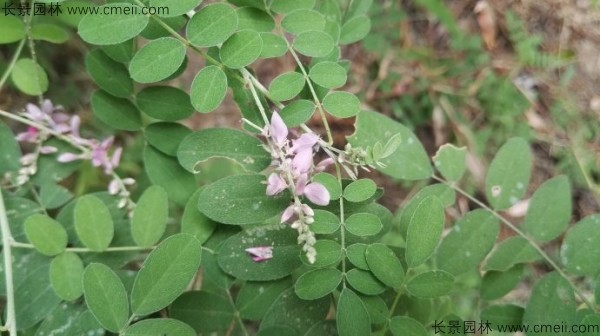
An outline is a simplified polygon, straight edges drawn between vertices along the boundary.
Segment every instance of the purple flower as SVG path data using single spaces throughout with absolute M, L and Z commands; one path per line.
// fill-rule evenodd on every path
M 283 213 L 280 219 L 281 224 L 282 223 L 286 222 L 292 218 L 295 213 L 295 206 L 296 205 L 292 204 L 286 208 Z
M 287 139 L 288 133 L 288 129 L 284 122 L 277 112 L 273 112 L 271 119 L 271 122 L 269 126 L 269 133 L 276 145 L 281 146 L 285 145 Z
M 311 148 L 307 148 L 300 151 L 295 155 L 292 161 L 292 169 L 295 175 L 300 175 L 306 173 L 309 171 L 313 164 L 313 152 Z
M 308 149 L 312 150 L 313 146 L 318 143 L 319 137 L 316 135 L 312 133 L 303 133 L 298 139 L 294 140 L 293 139 L 291 150 L 292 152 L 297 153 L 300 151 Z
M 63 113 L 57 112 L 63 108 L 60 106 L 54 106 L 50 100 L 47 99 L 42 102 L 41 108 L 33 104 L 27 104 L 24 116 L 33 121 L 48 126 L 58 133 L 65 133 L 70 131 L 70 127 L 68 124 L 69 116 Z
M 251 255 L 252 259 L 256 262 L 260 262 L 274 258 L 273 257 L 273 247 L 271 246 L 260 246 L 256 247 L 252 247 L 244 250 Z
M 321 183 L 314 182 L 307 185 L 304 190 L 304 195 L 313 203 L 321 206 L 325 206 L 329 204 L 330 199 L 330 195 L 328 191 Z
M 269 196 L 272 196 L 277 194 L 286 189 L 288 187 L 287 186 L 284 180 L 277 173 L 273 173 L 269 176 L 268 181 L 266 194 Z
M 26 142 L 35 143 L 38 141 L 39 131 L 37 128 L 31 126 L 29 127 L 28 127 L 26 131 L 18 134 L 16 135 L 15 139 L 20 142 Z

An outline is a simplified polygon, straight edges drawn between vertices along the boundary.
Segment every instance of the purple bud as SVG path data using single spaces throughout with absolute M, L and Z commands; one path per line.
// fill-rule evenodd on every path
M 115 168 L 119 165 L 122 152 L 122 148 L 121 147 L 117 147 L 113 152 L 111 163 L 112 167 Z
M 57 152 L 59 150 L 56 147 L 52 146 L 43 146 L 41 147 L 40 148 L 40 153 L 43 154 L 49 154 Z
M 281 217 L 280 222 L 281 223 L 287 222 L 290 218 L 291 219 L 294 214 L 294 204 L 292 204 L 285 209 Z
M 318 163 L 315 168 L 316 171 L 323 171 L 329 166 L 335 163 L 335 160 L 332 158 L 326 158 Z
M 268 196 L 272 196 L 277 194 L 286 189 L 287 186 L 284 180 L 276 173 L 272 173 L 269 177 L 268 180 L 266 194 Z
M 244 250 L 251 255 L 254 262 L 259 262 L 267 260 L 274 258 L 273 257 L 273 247 L 271 246 L 260 246 L 256 247 L 252 247 Z
M 284 122 L 277 112 L 273 112 L 271 119 L 271 124 L 269 129 L 270 135 L 276 144 L 280 146 L 284 145 L 288 135 L 288 129 Z
M 330 200 L 330 195 L 328 191 L 322 184 L 315 182 L 309 184 L 305 187 L 304 194 L 309 200 L 315 204 L 319 205 L 324 206 L 328 205 Z
M 116 195 L 119 191 L 119 181 L 116 179 L 112 179 L 108 186 L 108 190 L 109 194 L 114 195 Z
M 298 175 L 306 173 L 309 171 L 313 163 L 313 154 L 312 149 L 308 148 L 309 149 L 304 149 L 298 152 L 294 157 L 292 161 L 292 168 L 294 173 Z
M 82 159 L 81 158 L 81 156 L 73 153 L 62 153 L 64 154 L 60 154 L 57 159 L 58 162 L 69 162 Z
M 295 153 L 305 149 L 312 149 L 313 146 L 318 143 L 319 138 L 318 136 L 312 133 L 303 133 L 298 139 L 294 140 L 293 139 L 293 144 L 291 148 L 291 151 Z

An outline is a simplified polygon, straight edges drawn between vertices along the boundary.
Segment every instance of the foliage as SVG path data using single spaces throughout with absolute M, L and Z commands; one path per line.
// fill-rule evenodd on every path
M 11 335 L 49 334 L 192 335 L 200 334 L 259 335 L 424 335 L 441 321 L 488 320 L 494 329 L 503 324 L 573 324 L 596 319 L 596 302 L 578 276 L 594 281 L 598 274 L 600 215 L 590 216 L 569 227 L 572 210 L 569 177 L 552 177 L 534 192 L 521 228 L 499 213 L 517 206 L 528 194 L 533 164 L 529 135 L 503 140 L 485 176 L 485 203 L 458 186 L 467 173 L 467 148 L 444 143 L 432 158 L 411 128 L 423 121 L 417 116 L 407 117 L 404 124 L 381 113 L 362 109 L 360 97 L 343 89 L 350 78 L 339 47 L 363 40 L 372 27 L 369 11 L 372 1 L 316 0 L 231 1 L 206 4 L 195 1 L 132 1 L 128 3 L 109 2 L 98 8 L 138 10 L 146 6 L 168 6 L 170 14 L 60 17 L 42 24 L 56 27 L 36 30 L 72 33 L 71 26 L 90 49 L 84 60 L 86 71 L 98 88 L 90 97 L 93 121 L 70 115 L 40 96 L 53 84 L 35 58 L 33 17 L 0 17 L 0 28 L 10 27 L 0 43 L 16 45 L 1 85 L 11 76 L 15 89 L 40 98 L 39 106 L 29 103 L 21 113 L 0 112 L 2 119 L 29 127 L 19 134 L 0 122 L 0 174 L 0 225 L 5 263 L 1 271 L 6 315 L 4 329 Z M 439 19 L 450 31 L 453 51 L 465 53 L 466 63 L 449 68 L 445 75 L 469 82 L 487 60 L 476 39 L 463 33 L 441 1 L 416 1 Z M 487 72 L 475 97 L 484 107 L 501 106 L 520 116 L 529 104 L 511 82 Z M 384 192 L 370 176 L 372 169 L 396 180 L 424 182 L 395 215 L 379 203 Z M 180 121 L 219 111 L 230 89 L 245 130 L 221 128 L 190 129 Z M 259 60 L 278 57 L 294 60 L 294 68 L 283 71 L 266 85 L 249 67 Z M 398 112 L 419 105 L 443 105 L 450 118 L 460 118 L 449 110 L 461 101 L 439 92 L 421 102 L 392 102 Z M 355 131 L 344 146 L 335 146 L 332 120 L 352 121 Z M 176 87 L 173 83 L 188 67 L 188 57 L 205 61 L 188 88 Z M 534 285 L 527 302 L 518 302 L 506 295 L 526 277 Z M 467 315 L 458 304 L 475 291 L 481 294 Z M 490 126 L 510 130 L 505 118 L 489 114 Z M 552 271 L 532 277 L 527 270 L 543 263 Z M 306 121 L 315 118 L 324 125 L 324 134 L 317 134 Z M 500 240 L 500 223 L 516 233 L 516 237 Z M 471 201 L 472 210 L 458 205 L 457 194 Z M 476 133 L 477 144 L 488 144 L 485 130 Z M 448 65 L 451 59 L 430 60 L 433 66 Z M 20 56 L 26 42 L 31 57 Z M 468 151 L 482 149 L 468 142 Z M 91 6 L 74 1 L 70 6 Z M 55 36 L 46 40 L 66 42 Z M 373 12 L 385 9 L 373 4 Z

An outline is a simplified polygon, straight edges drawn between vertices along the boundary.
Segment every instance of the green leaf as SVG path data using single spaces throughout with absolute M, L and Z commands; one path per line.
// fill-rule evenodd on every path
M 456 194 L 452 188 L 444 184 L 433 184 L 423 188 L 414 195 L 406 205 L 398 214 L 400 230 L 404 236 L 405 236 L 412 217 L 420 202 L 425 198 L 429 196 L 436 196 L 441 200 L 444 207 L 448 207 L 454 204 L 456 199 Z
M 0 150 L 0 176 L 4 176 L 8 172 L 14 172 L 18 171 L 21 166 L 19 162 L 21 155 L 21 151 L 18 143 L 15 138 L 15 136 L 12 131 L 7 125 L 0 121 L 0 143 L 2 143 L 2 147 Z
M 428 335 L 426 330 L 421 323 L 414 319 L 410 317 L 406 316 L 394 316 L 390 321 L 390 330 L 394 336 L 424 336 Z
M 351 263 L 358 268 L 364 270 L 370 270 L 369 266 L 366 260 L 366 251 L 369 245 L 358 243 L 346 247 L 346 256 Z
M 379 281 L 370 271 L 357 269 L 352 269 L 346 273 L 346 277 L 349 284 L 356 290 L 361 293 L 368 295 L 378 295 L 382 293 L 386 290 L 386 286 Z
M 74 224 L 77 235 L 82 243 L 93 251 L 98 252 L 102 252 L 108 248 L 113 238 L 114 232 L 114 223 L 108 208 L 98 197 L 89 194 L 79 198 L 75 206 L 74 213 Z
M 409 293 L 415 296 L 425 298 L 433 298 L 446 295 L 453 289 L 454 283 L 454 276 L 447 272 L 440 270 L 435 270 L 422 273 L 411 279 L 407 284 L 406 288 Z
M 325 19 L 322 14 L 317 11 L 309 9 L 299 9 L 294 11 L 293 11 L 284 16 L 283 20 L 281 22 L 281 26 L 288 32 L 294 34 L 299 34 L 303 32 L 314 30 L 322 30 L 325 26 Z
M 83 274 L 83 290 L 86 304 L 98 322 L 106 329 L 113 332 L 118 332 L 126 327 L 129 316 L 129 305 L 127 299 L 127 293 L 124 286 L 118 276 L 109 268 L 103 264 L 93 263 L 87 266 Z
M 564 321 L 571 322 L 575 317 L 577 305 L 573 292 L 573 290 L 568 281 L 555 272 L 546 275 L 535 283 L 523 316 L 523 324 L 528 325 L 552 324 L 558 321 Z M 539 335 L 557 335 L 552 332 L 540 332 Z
M 291 284 L 288 278 L 276 281 L 268 282 L 245 282 L 238 293 L 235 304 L 240 314 L 241 318 L 258 321 L 262 319 L 272 303 L 280 296 L 282 292 L 290 288 Z
M 223 178 L 205 187 L 199 198 L 199 207 L 200 211 L 210 218 L 218 222 L 225 224 L 241 225 L 261 223 L 275 216 L 280 215 L 289 204 L 289 196 L 286 192 L 274 197 L 266 195 L 264 182 L 266 178 L 262 175 L 235 175 Z
M 241 232 L 232 236 L 223 243 L 219 251 L 218 258 L 218 264 L 222 270 L 238 279 L 252 281 L 267 281 L 280 279 L 287 276 L 303 264 L 298 256 L 300 252 L 300 248 L 297 242 L 297 234 L 294 230 L 282 229 L 281 230 L 259 231 L 257 233 L 247 232 Z M 259 262 L 252 261 L 252 256 L 245 251 L 246 249 L 260 246 L 272 246 L 272 252 L 273 256 L 271 259 Z
M 203 189 L 199 189 L 190 198 L 185 207 L 181 220 L 181 232 L 191 234 L 203 244 L 213 233 L 217 225 L 218 224 L 208 218 L 198 210 L 198 198 Z
M 142 127 L 141 117 L 138 109 L 129 100 L 115 97 L 103 91 L 95 91 L 91 97 L 91 104 L 95 116 L 107 125 L 117 130 L 136 131 Z
M 486 300 L 495 300 L 501 298 L 512 290 L 521 280 L 523 278 L 524 264 L 518 264 L 503 272 L 497 271 L 487 271 L 483 278 L 481 285 L 481 297 Z
M 133 313 L 137 315 L 146 315 L 158 311 L 171 303 L 183 292 L 195 275 L 200 265 L 201 255 L 201 244 L 196 238 L 187 234 L 175 234 L 166 239 L 155 249 L 149 255 L 136 276 L 131 295 L 131 305 Z
M 362 179 L 354 181 L 344 188 L 344 191 L 343 195 L 345 199 L 351 202 L 362 202 L 367 200 L 373 196 L 377 190 L 377 186 L 373 180 L 369 179 Z
M 546 242 L 556 238 L 567 228 L 571 216 L 572 206 L 572 198 L 570 184 L 568 178 L 564 175 L 553 178 L 547 181 L 540 186 L 533 195 L 530 201 L 527 213 L 524 220 L 523 229 L 530 234 L 531 237 L 539 241 Z
M 287 14 L 293 11 L 301 9 L 312 9 L 315 5 L 316 0 L 298 0 L 294 1 L 284 0 L 273 0 L 271 4 L 270 9 L 275 12 L 281 14 Z
M 372 324 L 382 324 L 386 322 L 390 316 L 390 312 L 385 301 L 379 296 L 367 296 L 359 295 L 369 313 Z
M 371 324 L 368 312 L 364 304 L 358 295 L 348 288 L 344 288 L 341 292 L 337 305 L 336 318 L 338 331 L 340 336 L 361 335 L 371 335 Z
M 432 174 L 429 158 L 423 147 L 417 138 L 408 128 L 377 112 L 361 111 L 358 115 L 355 123 L 356 127 L 356 132 L 348 138 L 349 143 L 354 147 L 373 147 L 379 142 L 386 143 L 390 137 L 400 133 L 401 144 L 393 154 L 386 158 L 379 160 L 386 166 L 383 168 L 378 167 L 377 169 L 386 174 L 394 178 L 409 180 L 417 180 L 429 178 Z
M 312 116 L 316 108 L 314 103 L 312 101 L 301 99 L 292 102 L 288 104 L 281 110 L 280 114 L 285 123 L 289 127 L 293 127 L 298 126 L 304 123 L 309 120 Z
M 174 16 L 176 17 L 162 18 L 160 23 L 155 19 L 150 20 L 148 25 L 145 28 L 140 34 L 140 36 L 148 40 L 153 40 L 164 37 L 168 37 L 172 36 L 170 31 L 167 27 L 171 28 L 172 31 L 179 31 L 185 26 L 188 21 L 186 16 Z
M 132 238 L 138 246 L 149 247 L 157 243 L 163 235 L 166 229 L 168 214 L 168 198 L 165 189 L 159 186 L 154 185 L 145 190 L 136 205 L 131 222 L 131 228 Z
M 369 18 L 365 15 L 356 16 L 345 22 L 341 28 L 340 38 L 339 43 L 342 45 L 353 43 L 361 40 L 366 37 L 369 32 L 371 28 L 371 22 Z
M 124 42 L 117 44 L 113 45 L 109 45 L 101 47 L 101 50 L 109 57 L 113 60 L 122 63 L 126 63 L 130 62 L 134 54 L 135 50 L 134 39 L 131 39 Z M 123 67 L 124 72 L 128 75 L 127 68 Z
M 288 50 L 287 42 L 280 36 L 273 33 L 267 32 L 262 32 L 261 36 L 263 43 L 263 47 L 261 51 L 260 58 L 271 58 L 283 56 Z
M 169 121 L 174 121 L 187 118 L 193 113 L 194 109 L 190 101 L 190 97 L 183 91 L 174 87 L 168 86 L 153 86 L 142 89 L 136 96 L 136 102 L 139 109 L 149 116 L 160 120 Z
M 248 29 L 253 30 L 257 32 L 271 32 L 275 28 L 275 24 L 271 16 L 259 9 L 251 7 L 241 7 L 236 10 L 239 22 L 238 26 L 238 30 L 243 30 Z
M 292 288 L 290 288 L 281 294 L 271 306 L 265 315 L 260 325 L 260 331 L 271 326 L 286 326 L 291 328 L 299 334 L 303 333 L 316 323 L 324 320 L 330 308 L 330 297 L 325 297 L 315 300 L 303 300 L 297 297 Z
M 323 100 L 323 107 L 331 114 L 336 117 L 341 118 L 348 118 L 357 115 L 360 111 L 360 102 L 358 98 L 353 94 L 348 92 L 338 91 L 330 92 Z
M 129 72 L 135 81 L 141 83 L 151 83 L 160 81 L 165 79 L 177 71 L 184 61 L 186 50 L 185 45 L 180 41 L 171 37 L 163 37 L 149 42 L 140 49 L 134 56 L 129 65 Z
M 340 220 L 338 216 L 328 211 L 318 209 L 314 211 L 314 221 L 311 225 L 311 229 L 314 233 L 321 234 L 329 234 L 333 233 L 337 231 L 341 225 Z
M 483 270 L 507 271 L 507 270 L 516 264 L 531 262 L 540 259 L 540 255 L 530 243 L 525 239 L 521 237 L 512 237 L 506 239 L 496 246 L 492 253 L 487 260 Z
M 304 264 L 314 267 L 322 267 L 335 266 L 341 261 L 342 257 L 342 249 L 339 243 L 332 240 L 320 239 L 312 246 L 316 249 L 317 254 L 315 262 L 312 265 L 308 260 L 305 253 L 301 253 L 300 257 Z
M 456 147 L 451 144 L 445 144 L 440 147 L 433 159 L 434 164 L 437 170 L 441 173 L 443 177 L 449 181 L 458 181 L 463 175 L 466 169 L 466 165 L 467 151 L 466 147 Z
M 41 40 L 52 43 L 59 44 L 66 42 L 69 38 L 69 32 L 63 28 L 57 25 L 44 23 L 38 23 L 31 26 L 31 35 L 34 40 Z
M 96 320 L 84 304 L 76 303 L 69 303 L 63 302 L 50 313 L 35 331 L 35 336 L 51 335 L 59 330 L 64 335 L 90 335 L 99 336 L 105 333 L 104 329 Z
M 337 62 L 325 61 L 312 66 L 309 72 L 309 76 L 312 81 L 319 85 L 323 87 L 332 89 L 340 87 L 344 85 L 347 80 L 347 76 L 346 69 L 337 63 Z
M 276 77 L 271 83 L 269 87 L 269 93 L 272 98 L 278 101 L 284 101 L 289 100 L 297 96 L 302 90 L 305 84 L 305 79 L 303 75 L 297 72 L 290 71 L 282 74 Z
M 25 25 L 22 19 L 12 15 L 2 15 L 0 18 L 0 29 L 3 33 L 0 36 L 0 44 L 7 44 L 19 41 L 25 38 L 26 34 Z
M 498 221 L 490 212 L 479 209 L 468 213 L 453 226 L 451 231 L 442 241 L 436 252 L 436 263 L 438 268 L 456 276 L 477 267 L 493 247 L 500 230 Z
M 307 272 L 298 278 L 295 284 L 294 289 L 299 298 L 306 300 L 315 300 L 321 298 L 334 291 L 342 281 L 343 276 L 342 272 L 334 268 L 324 268 L 322 269 L 318 269 Z
M 369 213 L 356 213 L 347 218 L 345 224 L 345 229 L 349 232 L 355 235 L 360 236 L 371 236 L 376 234 L 380 232 L 383 226 L 379 217 L 373 214 Z
M 192 131 L 183 125 L 178 123 L 162 122 L 154 123 L 147 126 L 144 131 L 144 137 L 149 144 L 163 153 L 170 156 L 176 156 L 179 145 Z
M 169 310 L 170 316 L 184 322 L 193 327 L 196 332 L 208 333 L 217 331 L 226 330 L 229 326 L 234 316 L 233 309 L 230 302 L 226 297 L 209 292 L 201 291 L 191 291 L 183 294 L 171 305 Z
M 294 41 L 293 44 L 294 49 L 306 56 L 313 57 L 323 57 L 328 55 L 334 48 L 334 41 L 332 37 L 328 34 L 324 32 L 320 31 L 313 30 L 311 31 L 307 31 L 299 34 Z
M 504 305 L 493 305 L 486 308 L 482 310 L 481 315 L 481 320 L 483 320 L 491 322 L 491 326 L 493 330 L 498 330 L 498 326 L 521 325 L 523 322 L 523 318 L 524 310 L 522 307 L 510 304 Z
M 67 233 L 61 224 L 46 215 L 35 214 L 26 219 L 24 224 L 24 228 L 27 238 L 34 246 L 37 251 L 45 255 L 50 256 L 58 255 L 64 251 L 67 245 Z
M 144 165 L 151 182 L 154 184 L 162 186 L 167 192 L 169 199 L 182 206 L 186 204 L 188 200 L 197 188 L 194 176 L 183 169 L 176 159 L 165 155 L 150 146 L 146 146 L 144 150 Z
M 157 14 L 162 17 L 173 17 L 183 15 L 187 13 L 197 7 L 203 0 L 150 0 L 149 3 L 150 7 L 155 7 L 162 8 L 166 7 L 166 11 L 165 9 L 160 10 Z
M 224 72 L 217 66 L 212 65 L 204 68 L 198 72 L 192 83 L 190 90 L 190 96 L 192 104 L 196 110 L 202 113 L 207 113 L 216 109 L 222 102 L 225 97 L 227 90 L 227 78 Z
M 46 72 L 40 65 L 30 58 L 20 58 L 15 64 L 11 74 L 11 78 L 16 87 L 22 92 L 29 95 L 39 95 L 47 91 L 48 87 L 48 78 Z
M 237 32 L 226 40 L 221 47 L 220 52 L 220 57 L 223 64 L 232 69 L 240 69 L 254 62 L 261 54 L 263 41 L 260 34 L 251 30 L 243 30 Z
M 423 199 L 419 204 L 412 217 L 408 228 L 406 242 L 406 259 L 409 267 L 414 267 L 419 265 L 426 261 L 432 254 L 437 246 L 444 228 L 444 223 L 445 219 L 444 208 L 440 200 L 434 196 L 430 196 Z
M 85 67 L 96 84 L 103 90 L 116 97 L 127 98 L 133 93 L 133 83 L 124 65 L 111 59 L 101 49 L 96 49 L 89 53 L 85 58 Z
M 565 266 L 566 270 L 574 274 L 581 275 L 596 275 L 600 270 L 600 264 L 597 262 L 600 257 L 600 246 L 596 243 L 600 237 L 600 214 L 594 214 L 583 219 L 576 224 L 568 231 L 562 244 L 560 253 L 562 262 Z
M 371 245 L 366 249 L 365 256 L 368 267 L 379 280 L 386 285 L 393 288 L 398 288 L 404 281 L 405 277 L 404 270 L 400 261 L 391 249 L 385 245 L 380 243 L 376 243 Z
M 489 168 L 486 178 L 485 187 L 487 200 L 495 210 L 503 210 L 508 208 L 516 203 L 525 195 L 531 174 L 532 160 L 529 144 L 523 138 L 512 138 L 505 143 L 500 149 L 494 158 Z
M 262 143 L 256 138 L 238 130 L 213 128 L 199 131 L 191 134 L 184 139 L 180 145 L 177 153 L 180 164 L 188 171 L 194 173 L 198 173 L 198 165 L 203 162 L 211 158 L 218 157 L 224 157 L 235 161 L 247 170 L 254 172 L 260 172 L 266 168 L 271 162 L 271 156 L 261 145 Z
M 50 282 L 55 292 L 62 299 L 68 301 L 73 301 L 79 298 L 83 293 L 82 281 L 83 277 L 84 267 L 82 260 L 75 253 L 68 252 L 55 256 L 50 265 Z
M 174 319 L 164 318 L 156 318 L 154 319 L 149 319 L 138 322 L 126 328 L 123 332 L 123 336 L 147 336 L 151 335 L 170 336 L 193 336 L 197 335 L 193 328 L 182 322 Z
M 325 320 L 320 322 L 313 325 L 303 336 L 333 336 L 337 335 L 337 328 L 335 320 Z M 274 331 L 276 332 L 272 336 L 287 335 L 299 335 L 292 329 L 286 333 L 282 328 L 281 332 Z
M 46 183 L 41 186 L 39 196 L 41 205 L 48 209 L 54 209 L 58 208 L 62 206 L 73 198 L 73 194 L 67 189 L 61 186 L 54 183 Z
M 143 15 L 140 7 L 135 5 L 124 3 L 116 3 L 112 4 L 108 4 L 98 7 L 98 13 L 111 13 L 110 15 L 89 13 L 80 20 L 78 28 L 78 32 L 82 39 L 90 44 L 103 45 L 108 45 L 120 43 L 130 39 L 138 35 L 146 26 L 149 20 L 149 16 Z
M 323 185 L 329 192 L 331 200 L 336 200 L 340 198 L 342 194 L 342 188 L 339 181 L 338 181 L 337 177 L 327 173 L 321 172 L 313 176 L 313 182 L 317 182 Z
M 238 18 L 235 10 L 230 6 L 224 3 L 209 4 L 203 8 L 194 15 L 187 25 L 186 32 L 187 37 L 192 44 L 199 47 L 210 47 L 219 45 L 225 41 L 236 31 L 238 24 Z

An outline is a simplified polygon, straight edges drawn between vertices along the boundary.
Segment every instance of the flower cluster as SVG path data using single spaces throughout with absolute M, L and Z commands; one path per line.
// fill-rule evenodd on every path
M 122 179 L 114 173 L 114 169 L 119 165 L 122 151 L 122 147 L 113 147 L 114 136 L 101 141 L 81 137 L 79 130 L 81 121 L 78 115 L 70 116 L 64 113 L 62 106 L 54 106 L 51 101 L 46 99 L 40 107 L 33 104 L 27 104 L 26 110 L 20 115 L 39 127 L 29 126 L 26 131 L 16 135 L 17 141 L 35 144 L 36 148 L 34 152 L 24 155 L 20 162 L 22 166 L 16 180 L 16 185 L 24 185 L 37 171 L 37 160 L 40 154 L 56 153 L 58 149 L 53 146 L 43 145 L 52 136 L 59 137 L 82 151 L 78 154 L 72 153 L 61 153 L 56 160 L 60 162 L 69 162 L 77 160 L 89 160 L 93 166 L 102 168 L 105 174 L 113 177 L 108 187 L 109 193 L 120 196 L 119 207 L 126 207 L 131 211 L 134 205 L 130 198 L 130 194 L 126 187 L 135 183 L 135 179 L 129 178 Z
M 314 263 L 316 258 L 316 251 L 314 247 L 316 240 L 313 233 L 310 229 L 309 225 L 314 222 L 314 211 L 308 204 L 302 203 L 299 197 L 303 196 L 314 204 L 322 206 L 328 205 L 330 200 L 330 194 L 322 184 L 315 182 L 311 182 L 311 176 L 316 172 L 322 171 L 329 165 L 333 163 L 332 159 L 326 159 L 315 165 L 313 160 L 318 148 L 319 137 L 312 133 L 305 133 L 293 140 L 288 140 L 289 130 L 279 115 L 274 111 L 269 125 L 264 128 L 263 133 L 267 140 L 267 148 L 271 154 L 273 171 L 268 178 L 266 194 L 270 196 L 276 195 L 289 188 L 294 196 L 294 201 L 283 213 L 281 217 L 281 223 L 291 222 L 291 227 L 298 231 L 298 243 L 303 245 L 303 249 L 310 263 Z

